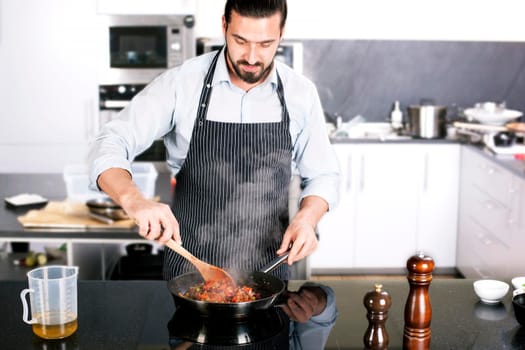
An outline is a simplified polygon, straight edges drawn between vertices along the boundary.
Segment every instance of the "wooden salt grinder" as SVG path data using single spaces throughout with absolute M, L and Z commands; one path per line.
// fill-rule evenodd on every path
M 434 262 L 432 258 L 421 253 L 419 253 L 407 259 L 407 264 L 408 274 L 407 278 L 410 286 L 409 294 L 405 305 L 404 320 L 403 349 L 408 350 L 426 350 L 430 349 L 431 331 L 430 327 L 432 315 L 432 310 L 429 295 L 429 288 L 432 278 L 432 273 L 434 269 Z
M 382 290 L 382 284 L 375 284 L 375 290 L 368 292 L 364 297 L 363 301 L 364 305 L 367 310 L 368 327 L 363 338 L 365 349 L 382 350 L 387 349 L 389 339 L 385 324 L 388 317 L 388 311 L 391 305 L 391 298 L 388 292 Z

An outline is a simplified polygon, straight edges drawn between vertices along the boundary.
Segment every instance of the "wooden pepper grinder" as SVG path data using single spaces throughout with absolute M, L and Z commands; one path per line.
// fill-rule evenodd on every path
M 389 339 L 385 324 L 388 317 L 388 311 L 391 305 L 391 298 L 388 292 L 384 291 L 381 284 L 375 284 L 375 289 L 365 294 L 363 301 L 364 305 L 367 310 L 368 327 L 363 338 L 365 349 L 384 350 L 388 348 Z
M 407 259 L 407 264 L 408 274 L 407 278 L 410 286 L 409 294 L 405 305 L 404 320 L 403 349 L 408 350 L 426 350 L 430 349 L 431 331 L 430 327 L 432 315 L 432 310 L 429 295 L 429 288 L 432 278 L 432 273 L 434 269 L 434 262 L 432 258 L 421 253 L 419 253 Z

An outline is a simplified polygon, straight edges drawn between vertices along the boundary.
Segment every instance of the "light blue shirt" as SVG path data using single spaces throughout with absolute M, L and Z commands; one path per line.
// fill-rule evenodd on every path
M 207 115 L 208 120 L 224 122 L 247 123 L 280 122 L 282 109 L 276 92 L 277 82 L 276 68 L 283 83 L 285 99 L 290 117 L 290 133 L 293 146 L 291 170 L 301 176 L 303 188 L 300 199 L 313 194 L 327 200 L 331 209 L 338 200 L 337 192 L 339 171 L 337 159 L 330 143 L 326 129 L 324 115 L 317 89 L 312 82 L 283 63 L 275 59 L 275 66 L 265 81 L 247 92 L 234 85 L 230 79 L 224 55 L 222 52 L 217 63 L 212 85 L 213 87 Z M 126 169 L 131 173 L 131 163 L 135 156 L 147 149 L 155 139 L 163 139 L 168 151 L 167 164 L 173 175 L 177 174 L 185 160 L 191 139 L 204 77 L 216 52 L 212 52 L 190 59 L 181 65 L 165 72 L 152 81 L 147 87 L 134 97 L 130 104 L 119 113 L 118 117 L 103 126 L 101 132 L 92 144 L 89 156 L 91 188 L 96 189 L 96 180 L 101 173 L 108 168 L 115 167 Z
M 336 303 L 335 293 L 330 287 L 312 282 L 306 282 L 303 286 L 311 285 L 312 286 L 317 286 L 323 289 L 327 297 L 325 309 L 318 315 L 314 316 L 305 323 L 301 323 L 293 321 L 290 322 L 289 337 L 289 350 L 319 350 L 325 348 L 328 338 L 335 324 L 338 317 L 338 311 Z

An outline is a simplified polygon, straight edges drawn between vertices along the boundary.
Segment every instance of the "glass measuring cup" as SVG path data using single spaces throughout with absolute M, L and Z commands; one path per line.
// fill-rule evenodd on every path
M 23 321 L 32 325 L 33 332 L 38 336 L 45 339 L 58 339 L 67 337 L 74 333 L 78 327 L 77 318 L 77 286 L 78 266 L 57 266 L 47 266 L 34 269 L 27 273 L 28 279 L 28 288 L 21 291 L 20 295 L 23 306 Z M 26 297 L 28 293 L 30 297 L 31 315 L 31 319 L 29 319 L 29 312 Z

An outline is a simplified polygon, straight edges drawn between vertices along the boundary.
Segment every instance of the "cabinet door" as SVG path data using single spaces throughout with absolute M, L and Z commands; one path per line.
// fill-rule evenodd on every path
M 513 175 L 510 190 L 510 202 L 509 215 L 507 221 L 511 234 L 511 239 L 510 243 L 511 251 L 511 259 L 509 262 L 509 277 L 525 276 L 525 266 L 524 268 L 525 258 L 524 250 L 525 244 L 525 178 L 516 176 Z
M 355 223 L 354 216 L 355 207 L 354 196 L 354 184 L 356 173 L 354 170 L 355 162 L 354 155 L 359 145 L 354 144 L 335 144 L 334 147 L 340 165 L 339 202 L 338 206 L 330 210 L 321 220 L 318 225 L 319 242 L 318 249 L 310 256 L 310 266 L 314 272 L 322 272 L 322 269 L 329 269 L 350 268 L 353 264 L 354 238 L 354 227 Z
M 65 164 L 79 162 L 86 153 L 89 139 L 95 132 L 95 123 L 98 117 L 97 64 L 102 43 L 96 40 L 97 22 L 94 0 L 86 1 L 51 0 L 46 1 L 27 0 L 23 1 L 2 1 L 2 23 L 0 79 L 0 90 L 2 94 L 2 116 L 10 122 L 3 123 L 0 129 L 0 155 L 9 166 L 4 172 L 62 172 Z
M 524 179 L 515 176 L 496 162 L 489 159 L 467 147 L 462 147 L 462 162 L 461 191 L 459 209 L 459 221 L 457 255 L 457 266 L 461 273 L 470 278 L 483 278 L 488 277 L 502 279 L 509 279 L 517 275 L 523 274 L 523 254 L 518 253 L 523 232 L 520 213 L 522 202 L 521 187 Z
M 417 226 L 417 233 L 416 249 L 425 253 L 433 258 L 437 267 L 456 267 L 456 249 L 459 181 L 459 166 L 460 158 L 459 145 L 450 145 L 424 145 L 419 149 L 423 154 L 423 175 L 420 190 Z
M 423 161 L 420 151 L 414 145 L 402 144 L 363 144 L 360 149 L 359 160 L 359 173 L 356 191 L 356 227 L 355 266 L 361 268 L 401 268 L 406 266 L 406 260 L 415 253 L 416 245 L 417 219 L 418 211 L 418 191 L 421 186 L 421 182 L 423 170 Z

